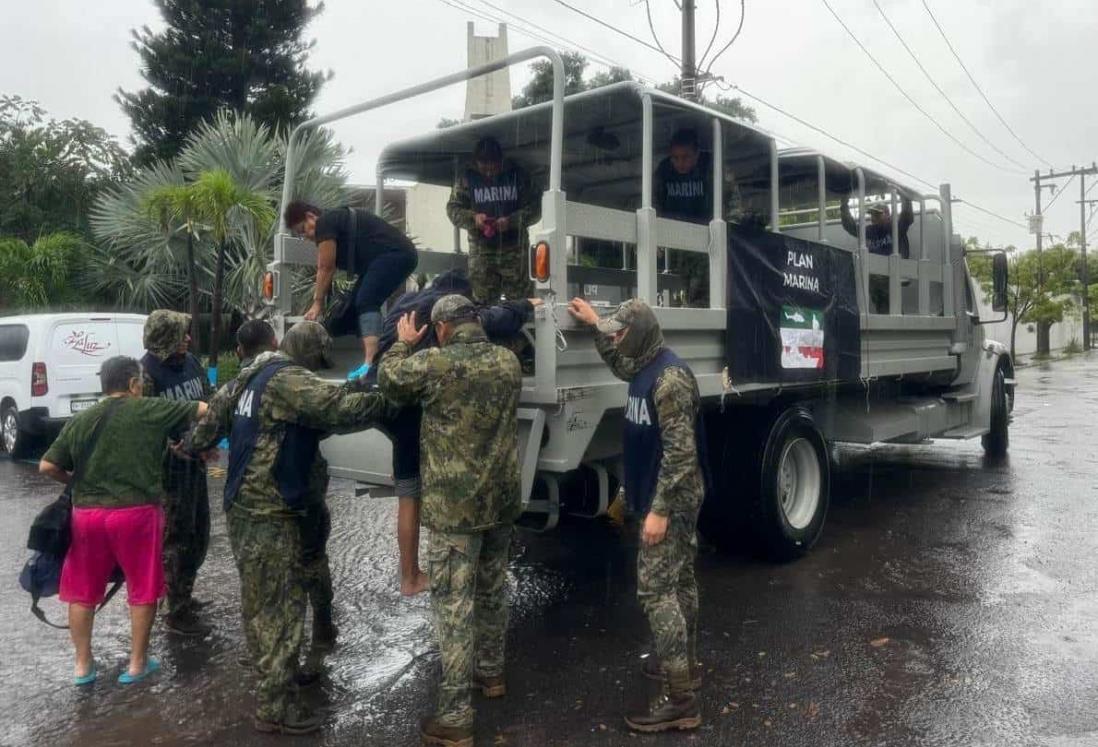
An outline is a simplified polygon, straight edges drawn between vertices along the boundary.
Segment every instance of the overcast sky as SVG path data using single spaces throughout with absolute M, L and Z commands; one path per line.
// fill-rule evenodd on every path
M 891 32 L 871 0 L 828 0 L 842 19 L 918 103 L 954 135 L 1002 169 L 984 163 L 953 144 L 899 93 L 853 42 L 820 0 L 747 0 L 743 34 L 712 69 L 727 80 L 932 183 L 951 182 L 954 194 L 1022 223 L 1033 208 L 1032 169 L 1048 167 L 1029 154 L 995 118 L 949 52 L 920 0 L 877 0 L 937 83 L 989 141 L 1026 167 L 1026 175 L 979 139 L 930 85 Z M 979 84 L 1022 141 L 1059 170 L 1098 159 L 1098 120 L 1094 44 L 1098 26 L 1098 4 L 1092 0 L 927 0 Z M 131 28 L 146 24 L 156 28 L 161 21 L 151 0 L 117 0 L 89 5 L 73 0 L 36 0 L 32 3 L 5 3 L 6 41 L 0 48 L 0 91 L 38 100 L 54 117 L 84 117 L 129 142 L 129 123 L 111 96 L 115 90 L 141 88 L 138 55 L 129 47 Z M 325 11 L 307 31 L 318 42 L 311 65 L 335 72 L 314 106 L 322 114 L 465 66 L 465 23 L 474 16 L 436 0 L 327 0 Z M 349 165 L 354 182 L 372 183 L 375 155 L 390 140 L 433 128 L 441 116 L 461 117 L 464 92 L 458 88 L 337 124 L 337 138 L 355 150 Z M 673 64 L 659 54 L 611 32 L 549 0 L 492 0 L 493 4 L 634 69 L 640 75 L 664 80 L 676 74 Z M 642 3 L 637 0 L 569 0 L 573 4 L 647 41 L 651 38 Z M 1027 231 L 960 205 L 955 208 L 957 230 L 999 244 L 1031 245 Z M 756 106 L 762 126 L 796 142 L 845 158 L 866 159 L 764 107 Z M 1078 180 L 1047 213 L 1045 231 L 1064 236 L 1079 227 Z M 678 13 L 672 0 L 651 0 L 657 30 L 671 54 L 680 53 Z M 714 0 L 698 0 L 698 46 L 703 49 L 714 24 Z M 739 2 L 723 0 L 719 48 L 739 21 Z M 510 26 L 512 51 L 539 43 Z M 492 17 L 502 15 L 479 0 L 464 0 Z M 511 83 L 517 91 L 526 75 L 516 70 Z M 491 25 L 481 18 L 477 30 L 495 33 Z

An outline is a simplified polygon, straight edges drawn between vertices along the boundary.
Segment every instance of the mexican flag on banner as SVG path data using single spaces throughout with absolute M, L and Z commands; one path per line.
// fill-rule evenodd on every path
M 824 317 L 822 311 L 790 306 L 781 306 L 779 325 L 782 343 L 781 366 L 786 369 L 824 369 Z

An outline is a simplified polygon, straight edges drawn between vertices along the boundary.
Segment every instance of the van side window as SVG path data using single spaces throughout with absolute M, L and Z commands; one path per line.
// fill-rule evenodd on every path
M 0 362 L 9 362 L 21 360 L 26 351 L 29 335 L 29 328 L 23 325 L 0 325 Z

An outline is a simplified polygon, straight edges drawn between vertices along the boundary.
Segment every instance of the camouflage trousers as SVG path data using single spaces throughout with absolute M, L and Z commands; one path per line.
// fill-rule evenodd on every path
M 297 521 L 293 518 L 255 515 L 239 509 L 229 509 L 227 519 L 230 542 L 240 578 L 242 615 L 247 643 L 259 677 L 257 697 L 257 716 L 262 720 L 280 721 L 298 705 L 298 694 L 295 679 L 303 639 L 306 602 L 300 531 Z
M 670 267 L 672 272 L 681 276 L 684 284 L 683 306 L 694 308 L 709 308 L 709 258 L 707 254 L 677 250 L 671 250 Z
M 182 460 L 169 455 L 165 466 L 166 498 L 164 502 L 165 526 L 163 545 L 163 559 L 167 588 L 166 601 L 168 613 L 182 612 L 191 604 L 193 589 L 198 571 L 206 558 L 210 536 L 210 508 L 205 465 L 201 462 Z
M 431 532 L 428 549 L 428 570 L 433 618 L 441 652 L 442 674 L 436 715 L 440 724 L 462 728 L 473 723 L 474 715 L 471 699 L 471 688 L 474 671 L 486 676 L 497 676 L 503 674 L 505 636 L 508 614 L 506 591 L 506 573 L 513 527 L 507 526 L 483 532 L 466 534 Z
M 694 569 L 697 550 L 696 526 L 699 513 L 697 509 L 690 512 L 677 512 L 670 515 L 667 533 L 664 539 L 656 545 L 641 545 L 638 554 L 638 598 L 646 614 L 653 636 L 656 651 L 664 668 L 672 679 L 676 677 L 685 678 L 688 674 L 691 662 L 696 662 L 696 647 L 698 603 L 698 592 Z
M 334 596 L 329 559 L 327 555 L 327 546 L 331 531 L 331 523 L 330 512 L 325 502 L 321 501 L 307 511 L 305 516 L 298 520 L 301 535 L 302 549 L 303 579 L 309 602 L 313 612 L 314 628 L 319 619 L 329 624 L 332 620 Z
M 473 298 L 477 303 L 491 305 L 499 302 L 501 296 L 505 296 L 508 300 L 516 300 L 530 297 L 534 289 L 529 277 L 528 252 L 524 243 L 501 245 L 497 242 L 481 244 L 470 242 L 468 274 L 472 289 Z

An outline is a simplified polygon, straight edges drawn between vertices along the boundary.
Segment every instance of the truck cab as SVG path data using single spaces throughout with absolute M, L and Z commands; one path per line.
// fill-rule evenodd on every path
M 949 185 L 928 195 L 867 168 L 804 150 L 780 150 L 773 134 L 706 107 L 629 81 L 564 97 L 561 60 L 554 50 L 537 48 L 304 123 L 302 131 L 541 56 L 550 59 L 555 71 L 554 98 L 544 103 L 410 138 L 385 147 L 378 165 L 378 213 L 386 179 L 449 187 L 469 161 L 475 142 L 488 134 L 543 187 L 541 221 L 529 230 L 529 261 L 536 292 L 544 301 L 527 331 L 534 348 L 534 370 L 524 381 L 519 415 L 525 508 L 552 528 L 563 510 L 594 516 L 604 513 L 621 480 L 621 435 L 627 384 L 614 378 L 595 350 L 592 332 L 576 324 L 565 308 L 570 297 L 583 296 L 606 308 L 636 296 L 653 306 L 668 345 L 692 368 L 703 398 L 714 492 L 706 499 L 706 524 L 715 537 L 727 536 L 748 516 L 748 531 L 766 554 L 783 559 L 810 549 L 822 530 L 829 500 L 829 443 L 983 437 L 990 453 L 1006 450 L 1007 394 L 1014 372 L 1004 347 L 984 339 L 960 240 L 952 234 Z M 693 131 L 707 163 L 709 215 L 691 220 L 659 214 L 654 188 L 656 170 L 674 133 Z M 335 474 L 375 484 L 388 482 L 389 454 L 385 437 L 375 432 L 328 439 L 324 450 Z M 282 231 L 276 239 L 270 286 L 277 322 L 293 324 L 291 265 L 315 263 L 315 249 Z M 452 247 L 421 247 L 418 273 L 429 276 L 466 264 L 456 228 Z M 294 196 L 292 169 L 285 182 L 284 203 Z M 886 206 L 893 218 L 886 231 L 879 216 Z M 355 350 L 347 345 L 345 363 L 349 369 Z M 690 283 L 706 293 L 687 293 Z

